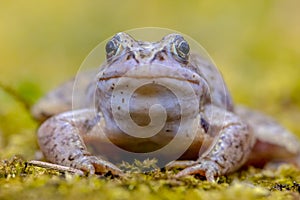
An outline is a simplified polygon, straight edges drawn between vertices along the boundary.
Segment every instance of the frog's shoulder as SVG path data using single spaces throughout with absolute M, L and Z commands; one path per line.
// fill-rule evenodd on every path
M 190 62 L 187 66 L 197 73 L 202 77 L 205 79 L 209 86 L 210 91 L 210 102 L 211 102 L 219 107 L 223 108 L 230 111 L 233 111 L 233 101 L 230 94 L 225 82 L 223 78 L 221 73 L 216 66 L 211 60 L 210 58 L 206 58 L 197 54 L 193 54 L 193 52 L 190 56 Z

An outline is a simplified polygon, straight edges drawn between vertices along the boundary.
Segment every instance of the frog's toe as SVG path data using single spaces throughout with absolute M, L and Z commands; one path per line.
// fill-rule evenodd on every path
M 198 161 L 197 164 L 194 165 L 186 168 L 175 175 L 175 178 L 179 178 L 185 176 L 195 174 L 199 174 L 203 176 L 205 176 L 208 181 L 212 182 L 216 181 L 214 177 L 219 175 L 220 169 L 220 167 L 216 162 L 208 160 L 200 160 L 202 161 Z
M 86 172 L 90 175 L 92 175 L 96 173 L 105 173 L 110 172 L 114 175 L 122 176 L 123 174 L 123 173 L 118 167 L 107 161 L 101 159 L 95 156 L 85 156 L 80 160 L 79 165 L 76 165 L 76 167 Z

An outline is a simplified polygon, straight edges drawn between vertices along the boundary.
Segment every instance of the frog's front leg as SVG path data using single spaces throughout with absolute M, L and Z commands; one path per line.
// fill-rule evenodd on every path
M 96 116 L 93 110 L 84 109 L 86 110 L 71 111 L 57 115 L 49 119 L 42 124 L 38 131 L 38 139 L 39 145 L 43 153 L 48 160 L 53 163 L 78 169 L 91 174 L 111 171 L 112 174 L 120 175 L 122 173 L 120 169 L 111 163 L 95 156 L 91 155 L 84 143 L 83 137 L 96 128 L 98 128 L 96 131 L 104 131 L 99 129 L 98 123 L 101 119 L 100 115 Z
M 253 134 L 249 129 L 247 125 L 241 121 L 239 117 L 232 113 L 219 108 L 214 106 L 205 106 L 205 115 L 209 117 L 209 116 L 213 116 L 214 119 L 208 119 L 209 128 L 207 134 L 217 134 L 218 136 L 214 145 L 209 152 L 204 154 L 199 157 L 197 161 L 189 161 L 181 163 L 181 164 L 185 169 L 176 174 L 176 177 L 180 177 L 191 174 L 198 174 L 203 175 L 210 181 L 214 181 L 214 176 L 220 176 L 238 169 L 240 167 L 241 167 L 246 160 L 253 146 L 254 140 Z M 209 131 L 218 132 L 214 133 Z

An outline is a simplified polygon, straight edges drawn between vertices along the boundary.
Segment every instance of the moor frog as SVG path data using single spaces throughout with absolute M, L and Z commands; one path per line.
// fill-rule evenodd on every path
M 103 157 L 99 151 L 93 152 L 94 147 L 98 145 L 105 145 L 107 138 L 116 145 L 128 151 L 137 152 L 154 151 L 169 143 L 176 134 L 181 142 L 177 142 L 174 150 L 184 144 L 187 139 L 191 140 L 191 135 L 186 133 L 194 132 L 192 140 L 182 154 L 166 166 L 184 168 L 175 177 L 179 177 L 191 174 L 199 174 L 205 176 L 208 180 L 213 181 L 215 177 L 235 171 L 245 164 L 263 165 L 270 160 L 289 160 L 297 157 L 300 150 L 300 146 L 297 140 L 293 135 L 270 118 L 260 113 L 252 111 L 240 106 L 235 106 L 222 79 L 216 78 L 220 74 L 214 69 L 213 64 L 191 50 L 189 44 L 180 34 L 171 34 L 164 37 L 160 41 L 154 42 L 139 41 L 134 39 L 126 33 L 119 33 L 106 43 L 106 60 L 99 70 L 94 79 L 86 79 L 79 75 L 76 80 L 81 79 L 91 83 L 86 85 L 86 94 L 76 98 L 89 99 L 93 102 L 95 109 L 88 106 L 72 110 L 72 95 L 74 80 L 68 82 L 51 92 L 39 101 L 32 109 L 33 116 L 41 121 L 45 120 L 38 130 L 38 139 L 39 145 L 46 159 L 53 163 L 77 169 L 90 174 L 110 172 L 117 175 L 121 175 L 122 171 L 110 162 L 110 157 Z M 124 122 L 125 127 L 130 118 L 140 127 L 151 125 L 151 120 L 160 119 L 160 112 L 150 111 L 148 107 L 158 103 L 165 108 L 164 125 L 159 129 L 157 134 L 150 137 L 136 137 L 126 134 L 116 121 Z M 129 116 L 123 103 L 129 99 L 123 99 L 122 95 L 129 94 L 131 90 L 136 92 L 131 96 Z M 115 98 L 122 99 L 117 107 L 117 111 L 113 113 L 111 102 Z M 127 126 L 128 131 L 134 132 L 135 136 L 142 135 L 143 131 L 130 130 L 133 126 Z M 180 103 L 175 99 L 178 95 L 186 108 L 180 109 Z M 141 87 L 137 88 L 140 81 L 147 83 Z M 187 95 L 189 90 L 193 91 L 194 95 Z M 127 81 L 119 82 L 125 76 Z M 179 125 L 185 126 L 180 130 Z

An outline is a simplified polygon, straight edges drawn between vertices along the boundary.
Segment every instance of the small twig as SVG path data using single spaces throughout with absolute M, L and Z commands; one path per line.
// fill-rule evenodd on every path
M 56 170 L 60 172 L 68 172 L 75 175 L 84 176 L 84 172 L 80 170 L 70 167 L 68 167 L 51 163 L 40 161 L 34 160 L 32 160 L 27 163 L 30 165 L 40 167 L 48 169 Z

